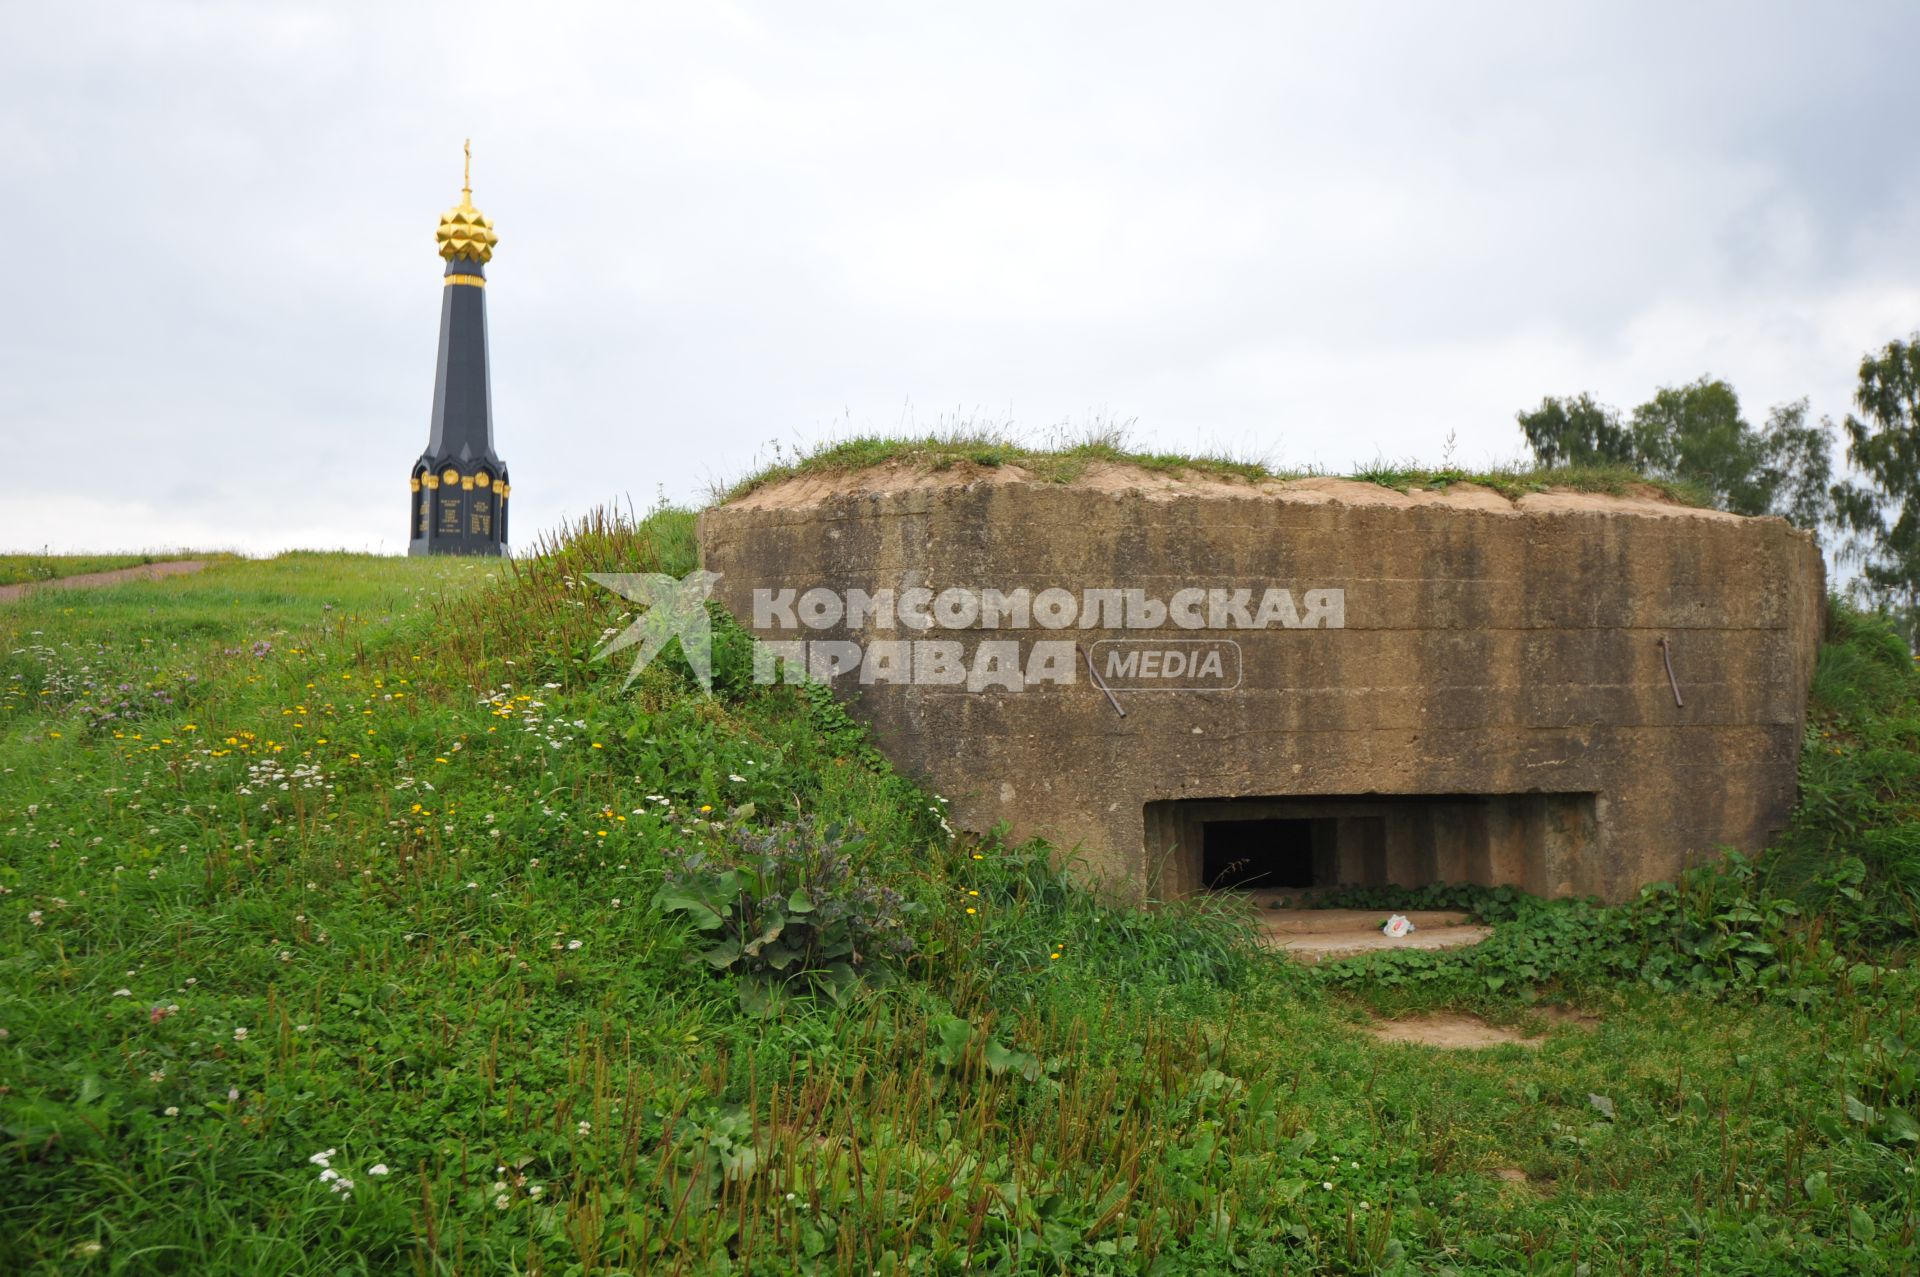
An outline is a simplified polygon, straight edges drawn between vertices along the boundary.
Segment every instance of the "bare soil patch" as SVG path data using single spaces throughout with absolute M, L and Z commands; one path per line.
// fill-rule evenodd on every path
M 1536 1050 L 1546 1039 L 1546 1032 L 1527 1033 L 1515 1028 L 1494 1025 L 1476 1016 L 1452 1013 L 1435 1013 L 1392 1020 L 1374 1020 L 1366 1030 L 1382 1042 L 1403 1042 L 1445 1049 L 1477 1049 L 1510 1044 Z M 1590 1031 L 1600 1023 L 1598 1017 L 1572 1008 L 1555 1005 L 1536 1008 L 1533 1013 L 1548 1023 L 1549 1027 L 1568 1026 Z M 1507 1177 L 1504 1171 L 1495 1173 Z
M 1537 1049 L 1545 1038 L 1526 1036 L 1514 1029 L 1493 1025 L 1475 1016 L 1459 1014 L 1433 1014 L 1394 1020 L 1376 1021 L 1367 1029 L 1377 1039 L 1384 1042 L 1409 1043 L 1445 1049 L 1481 1049 L 1508 1044 Z

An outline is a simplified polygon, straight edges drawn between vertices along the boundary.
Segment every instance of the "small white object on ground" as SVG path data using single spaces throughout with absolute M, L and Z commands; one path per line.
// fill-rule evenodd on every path
M 1387 936 L 1393 938 L 1403 937 L 1415 930 L 1414 924 L 1404 915 L 1394 914 L 1383 924 L 1381 930 Z

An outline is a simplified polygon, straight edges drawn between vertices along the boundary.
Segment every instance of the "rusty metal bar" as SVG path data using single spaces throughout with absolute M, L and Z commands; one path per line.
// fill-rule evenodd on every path
M 1684 703 L 1671 660 L 1669 639 L 1664 635 L 1658 640 L 1663 656 L 1663 661 L 1675 702 L 1677 707 L 1684 707 Z
M 1118 715 L 1124 719 L 1126 712 L 1095 667 L 1088 649 L 1076 643 L 1076 648 L 1085 659 L 1090 679 L 1103 693 Z

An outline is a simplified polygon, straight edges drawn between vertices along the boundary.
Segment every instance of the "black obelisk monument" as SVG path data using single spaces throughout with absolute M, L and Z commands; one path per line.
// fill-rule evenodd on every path
M 484 271 L 498 238 L 491 223 L 471 202 L 469 146 L 462 202 L 441 217 L 436 237 L 441 258 L 446 259 L 430 437 L 410 476 L 409 554 L 501 555 L 506 553 L 509 486 L 507 469 L 493 449 Z

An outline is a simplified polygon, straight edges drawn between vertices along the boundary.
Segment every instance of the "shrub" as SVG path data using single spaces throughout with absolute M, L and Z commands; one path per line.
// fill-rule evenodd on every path
M 871 873 L 865 862 L 866 838 L 833 826 L 820 831 L 804 820 L 762 831 L 732 830 L 724 852 L 680 848 L 678 864 L 669 869 L 656 901 L 665 912 L 682 914 L 709 944 L 695 956 L 714 970 L 739 975 L 741 1001 L 750 1011 L 763 1009 L 774 989 L 841 996 L 863 976 L 878 976 L 914 950 L 905 920 L 917 907 Z

